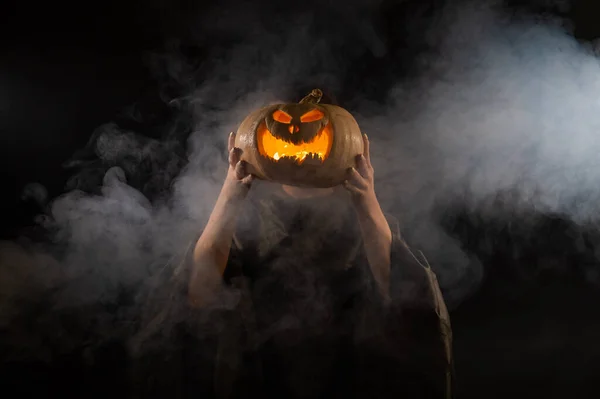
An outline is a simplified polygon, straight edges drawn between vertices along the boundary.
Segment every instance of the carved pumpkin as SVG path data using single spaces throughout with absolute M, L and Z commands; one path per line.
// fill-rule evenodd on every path
M 278 104 L 265 107 L 251 113 L 241 124 L 237 132 L 235 145 L 243 150 L 242 158 L 251 166 L 249 172 L 262 179 L 297 186 L 320 187 L 332 187 L 342 183 L 345 179 L 347 169 L 355 165 L 355 157 L 363 152 L 363 141 L 361 131 L 354 117 L 343 108 L 328 104 L 318 104 L 323 94 L 319 89 L 315 89 L 298 103 Z

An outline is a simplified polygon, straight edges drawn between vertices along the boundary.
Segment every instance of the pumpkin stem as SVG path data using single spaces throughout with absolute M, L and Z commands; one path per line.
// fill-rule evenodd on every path
M 314 89 L 298 103 L 301 103 L 299 104 L 311 103 L 315 104 L 319 103 L 323 95 L 323 92 L 319 89 Z

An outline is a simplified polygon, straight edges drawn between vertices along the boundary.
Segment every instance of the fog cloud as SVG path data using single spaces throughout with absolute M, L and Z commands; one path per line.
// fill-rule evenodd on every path
M 52 232 L 53 242 L 41 248 L 34 245 L 2 243 L 2 325 L 17 317 L 21 298 L 34 298 L 51 289 L 49 308 L 53 311 L 85 306 L 119 304 L 125 292 L 139 290 L 187 248 L 202 230 L 217 196 L 226 171 L 225 150 L 227 136 L 251 109 L 277 101 L 296 101 L 298 87 L 322 87 L 334 93 L 343 88 L 345 76 L 366 53 L 379 58 L 391 50 L 371 20 L 363 17 L 376 14 L 378 5 L 367 1 L 355 8 L 320 5 L 320 17 L 300 11 L 297 18 L 278 20 L 283 11 L 268 11 L 248 6 L 243 12 L 226 3 L 200 18 L 189 39 L 204 45 L 217 36 L 222 40 L 201 55 L 189 56 L 181 42 L 175 41 L 148 59 L 162 87 L 162 98 L 176 112 L 192 115 L 191 126 L 170 125 L 161 139 L 150 139 L 111 123 L 99 127 L 84 150 L 93 160 L 76 159 L 68 164 L 81 170 L 70 180 L 68 193 L 52 201 L 44 227 Z M 597 170 L 599 111 L 600 67 L 593 51 L 575 41 L 557 21 L 510 17 L 498 7 L 474 1 L 471 5 L 446 8 L 441 19 L 422 35 L 435 50 L 414 61 L 422 67 L 419 79 L 396 81 L 377 106 L 360 95 L 364 87 L 356 87 L 349 105 L 371 141 L 378 196 L 385 210 L 398 215 L 410 244 L 423 250 L 453 302 L 475 291 L 483 273 L 478 260 L 470 257 L 440 226 L 436 215 L 441 205 L 457 199 L 489 215 L 496 211 L 492 198 L 500 191 L 515 190 L 509 206 L 516 211 L 532 210 L 564 213 L 574 220 L 582 221 L 596 218 Z M 116 317 L 125 324 L 117 334 L 128 335 L 144 295 L 134 297 Z M 30 185 L 27 195 L 45 203 L 45 189 Z M 337 33 L 323 28 L 333 19 L 340 29 Z M 186 143 L 180 140 L 182 129 L 191 132 Z M 97 334 L 111 336 L 111 329 Z M 98 318 L 111 314 L 107 309 Z

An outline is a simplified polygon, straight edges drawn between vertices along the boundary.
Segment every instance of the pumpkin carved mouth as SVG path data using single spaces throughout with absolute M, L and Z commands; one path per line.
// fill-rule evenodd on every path
M 288 159 L 301 166 L 307 160 L 323 163 L 328 157 L 332 147 L 333 139 L 333 131 L 330 124 L 328 124 L 319 130 L 310 141 L 302 141 L 298 143 L 294 143 L 277 137 L 272 134 L 263 121 L 257 129 L 257 135 L 258 149 L 260 154 L 272 160 L 277 161 Z

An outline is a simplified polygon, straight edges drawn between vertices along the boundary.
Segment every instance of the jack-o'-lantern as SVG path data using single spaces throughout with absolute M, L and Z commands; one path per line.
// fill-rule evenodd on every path
M 235 145 L 243 150 L 242 159 L 249 164 L 251 173 L 262 179 L 297 186 L 320 187 L 332 187 L 344 182 L 348 168 L 355 166 L 356 155 L 363 153 L 363 141 L 361 131 L 354 117 L 347 111 L 341 107 L 329 104 L 319 104 L 322 97 L 321 90 L 315 89 L 298 103 L 278 104 L 267 106 L 251 113 L 241 124 L 237 132 Z

